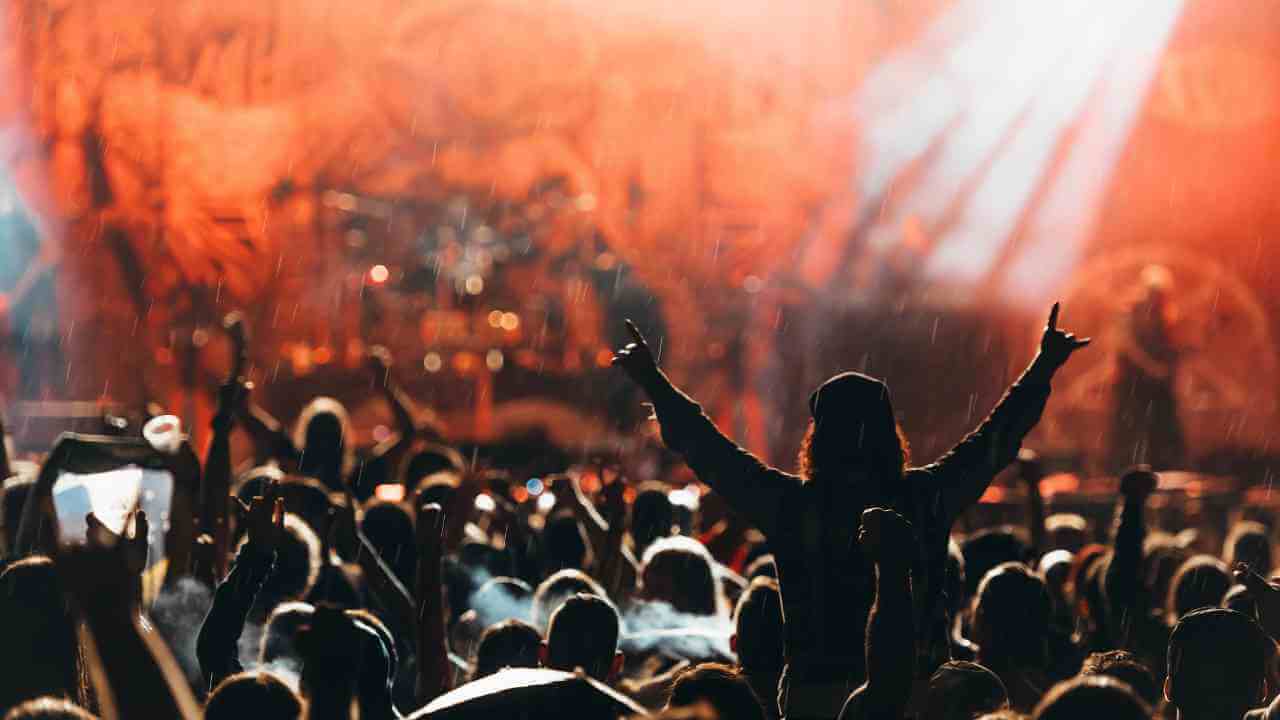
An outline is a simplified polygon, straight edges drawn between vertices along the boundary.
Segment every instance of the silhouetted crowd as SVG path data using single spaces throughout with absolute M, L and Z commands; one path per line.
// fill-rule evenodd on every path
M 290 431 L 253 401 L 251 382 L 235 376 L 222 385 L 201 458 L 169 420 L 142 433 L 119 425 L 115 437 L 65 436 L 39 459 L 0 452 L 5 567 L 0 576 L 0 713 L 5 719 L 180 718 L 292 720 L 296 718 L 617 718 L 649 715 L 726 720 L 1057 718 L 1280 718 L 1280 584 L 1271 583 L 1273 528 L 1256 521 L 1236 522 L 1219 552 L 1180 527 L 1156 529 L 1146 515 L 1161 478 L 1147 467 L 1133 467 L 1118 480 L 1113 524 L 1046 510 L 1039 490 L 1044 471 L 1022 440 L 1041 418 L 1055 373 L 1089 342 L 1059 329 L 1055 304 L 1033 360 L 978 427 L 934 463 L 914 466 L 886 385 L 861 373 L 842 372 L 809 397 L 810 422 L 794 474 L 768 466 L 724 435 L 696 402 L 670 383 L 636 325 L 612 362 L 646 394 L 668 462 L 641 483 L 630 478 L 634 458 L 596 453 L 555 473 L 530 478 L 526 467 L 461 452 L 438 421 L 403 392 L 386 351 L 370 352 L 370 389 L 388 402 L 398 426 L 374 448 L 356 448 L 346 409 L 330 397 L 312 400 Z M 88 476 L 128 463 L 169 474 L 174 492 L 166 510 L 128 508 L 116 522 L 91 511 L 72 534 L 58 494 L 67 472 Z M 956 528 L 1006 468 L 1022 482 L 1029 502 L 1024 525 Z M 252 441 L 254 462 L 234 467 L 230 439 L 239 432 Z

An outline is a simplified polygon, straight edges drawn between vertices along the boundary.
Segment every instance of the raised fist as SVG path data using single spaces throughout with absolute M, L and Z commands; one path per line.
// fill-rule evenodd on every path
M 1120 491 L 1126 498 L 1144 499 L 1152 494 L 1158 486 L 1158 476 L 1149 466 L 1141 465 L 1129 469 L 1120 479 Z
M 874 562 L 909 562 L 916 550 L 917 546 L 913 531 L 909 522 L 898 513 L 889 509 L 874 506 L 863 511 L 858 539 L 865 554 Z

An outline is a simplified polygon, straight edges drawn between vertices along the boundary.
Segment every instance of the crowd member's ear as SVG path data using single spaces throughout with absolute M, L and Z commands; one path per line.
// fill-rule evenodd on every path
M 730 635 L 729 642 L 731 651 L 736 654 L 738 653 L 738 636 L 736 632 Z
M 624 664 L 624 656 L 622 652 L 616 651 L 609 670 L 608 677 L 609 682 L 612 682 L 618 679 L 621 675 Z
M 540 643 L 538 653 L 539 662 L 543 668 L 548 667 L 549 652 L 547 643 L 545 641 Z

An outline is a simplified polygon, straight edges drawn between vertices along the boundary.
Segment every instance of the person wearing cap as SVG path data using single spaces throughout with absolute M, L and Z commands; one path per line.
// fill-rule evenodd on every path
M 1035 359 L 978 428 L 935 463 L 908 470 L 907 444 L 895 417 L 888 388 L 880 380 L 855 372 L 840 373 L 822 384 L 810 397 L 811 421 L 800 452 L 798 475 L 770 467 L 723 435 L 697 403 L 675 387 L 659 367 L 638 327 L 626 321 L 633 341 L 616 352 L 613 361 L 647 392 L 667 446 L 681 455 L 698 476 L 766 536 L 776 559 L 786 621 L 786 665 L 780 694 L 787 718 L 836 717 L 845 699 L 864 679 L 863 637 L 874 590 L 874 570 L 857 548 L 858 517 L 865 508 L 884 505 L 902 514 L 915 529 L 918 547 L 902 549 L 911 555 L 918 649 L 930 665 L 919 669 L 926 673 L 947 657 L 945 603 L 941 597 L 950 529 L 957 516 L 980 498 L 996 474 L 1015 458 L 1023 438 L 1039 420 L 1049 394 L 1052 377 L 1074 352 L 1090 342 L 1057 329 L 1058 304 L 1054 304 Z

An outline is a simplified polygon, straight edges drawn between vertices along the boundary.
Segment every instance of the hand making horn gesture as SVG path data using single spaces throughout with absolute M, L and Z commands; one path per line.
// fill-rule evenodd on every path
M 1044 358 L 1052 363 L 1054 367 L 1061 366 L 1077 350 L 1086 346 L 1091 342 L 1091 338 L 1077 338 L 1074 334 L 1060 330 L 1058 326 L 1060 303 L 1055 302 L 1051 309 L 1047 325 L 1042 336 L 1040 347 L 1040 353 Z

